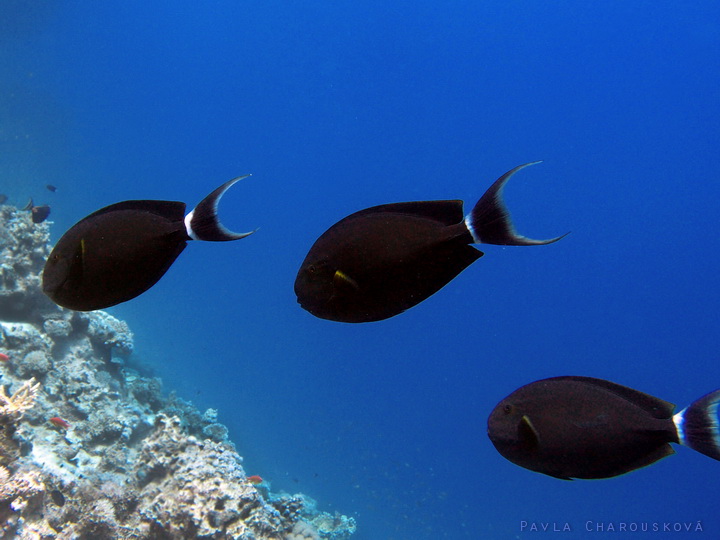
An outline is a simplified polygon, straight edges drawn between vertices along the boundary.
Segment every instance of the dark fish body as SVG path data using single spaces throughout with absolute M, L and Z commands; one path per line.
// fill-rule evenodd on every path
M 47 184 L 45 188 L 52 192 L 56 192 L 57 190 L 56 186 L 49 184 Z
M 46 205 L 40 205 L 38 206 L 34 206 L 30 209 L 31 213 L 31 218 L 34 224 L 41 223 L 45 221 L 50 214 L 50 206 Z
M 410 202 L 380 205 L 357 212 L 339 221 L 318 238 L 303 261 L 295 282 L 295 292 L 301 306 L 317 317 L 337 321 L 358 323 L 387 319 L 421 302 L 442 288 L 483 254 L 469 244 L 482 243 L 513 245 L 532 245 L 547 244 L 561 239 L 533 240 L 516 234 L 501 198 L 502 187 L 512 175 L 531 163 L 515 168 L 498 179 L 480 200 L 468 216 L 464 216 L 462 200 Z
M 160 279 L 184 249 L 188 240 L 228 241 L 243 238 L 252 233 L 232 233 L 221 225 L 217 216 L 217 203 L 227 189 L 243 177 L 225 183 L 209 195 L 191 212 L 185 217 L 185 202 L 142 200 L 121 202 L 108 206 L 89 215 L 70 228 L 60 239 L 48 258 L 43 273 L 43 291 L 61 307 L 82 311 L 101 309 L 127 301 L 143 293 Z
M 0 204 L 4 204 L 8 199 L 7 195 L 3 194 L 0 194 Z
M 346 322 L 366 322 L 388 318 L 413 306 L 433 294 L 483 254 L 469 245 L 467 229 L 456 226 L 462 219 L 462 201 L 433 201 L 429 202 L 384 205 L 368 209 L 349 216 L 339 222 L 316 242 L 301 269 L 294 289 L 302 306 L 318 317 Z M 431 206 L 455 217 L 454 223 L 447 223 L 419 212 Z
M 50 213 L 50 207 L 47 205 L 34 205 L 33 199 L 31 197 L 26 205 L 22 210 L 31 212 L 31 218 L 34 224 L 41 223 L 46 220 Z
M 587 377 L 565 376 L 537 381 L 520 388 L 501 401 L 488 418 L 488 435 L 498 452 L 512 462 L 525 468 L 562 479 L 596 479 L 616 476 L 649 465 L 675 452 L 669 443 L 682 443 L 720 461 L 720 430 L 718 426 L 718 404 L 720 400 L 720 390 L 703 397 L 681 412 L 674 415 L 674 405 L 645 393 L 604 380 Z

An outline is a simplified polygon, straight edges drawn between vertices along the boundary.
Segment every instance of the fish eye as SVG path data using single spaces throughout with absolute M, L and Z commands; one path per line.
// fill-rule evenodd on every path
M 503 411 L 506 415 L 511 413 L 513 410 L 513 406 L 509 404 L 507 404 L 503 407 Z
M 316 270 L 317 270 L 315 266 L 315 265 L 310 264 L 307 269 L 308 273 L 313 274 L 315 274 Z

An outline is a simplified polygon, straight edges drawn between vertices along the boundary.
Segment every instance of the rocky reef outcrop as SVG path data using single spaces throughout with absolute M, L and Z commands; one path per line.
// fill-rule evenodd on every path
M 202 413 L 176 395 L 164 395 L 160 379 L 143 376 L 133 362 L 133 335 L 127 324 L 102 311 L 83 313 L 61 309 L 44 296 L 40 287 L 40 274 L 49 250 L 49 223 L 34 224 L 29 214 L 9 205 L 0 205 L 0 538 L 37 539 L 134 539 L 343 540 L 355 533 L 355 519 L 319 512 L 313 500 L 302 494 L 271 493 L 267 484 L 248 479 L 238 453 L 212 408 Z

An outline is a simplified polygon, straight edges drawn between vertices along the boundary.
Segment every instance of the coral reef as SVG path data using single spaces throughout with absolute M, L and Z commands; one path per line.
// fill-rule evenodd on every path
M 355 520 L 349 517 L 318 512 L 314 501 L 304 495 L 271 494 L 267 484 L 255 485 L 247 477 L 233 443 L 227 439 L 227 428 L 218 422 L 216 409 L 201 412 L 175 394 L 163 395 L 161 380 L 142 376 L 132 365 L 133 336 L 127 324 L 104 312 L 77 313 L 57 307 L 40 291 L 40 274 L 49 249 L 49 222 L 33 224 L 30 215 L 6 204 L 0 207 L 0 354 L 0 480 L 0 538 L 41 539 L 182 539 L 293 540 L 348 539 L 355 531 Z

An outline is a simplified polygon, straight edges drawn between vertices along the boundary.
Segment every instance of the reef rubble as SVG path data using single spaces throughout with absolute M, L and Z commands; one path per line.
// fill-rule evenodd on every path
M 127 324 L 102 311 L 84 313 L 61 309 L 44 296 L 40 287 L 42 266 L 50 251 L 50 222 L 34 224 L 29 214 L 7 204 L 0 205 L 0 538 L 35 539 L 131 539 L 345 540 L 357 530 L 354 518 L 317 511 L 315 501 L 302 494 L 271 493 L 268 484 L 248 480 L 241 458 L 212 408 L 202 413 L 172 393 L 164 395 L 160 379 L 144 376 L 132 369 L 133 335 Z

